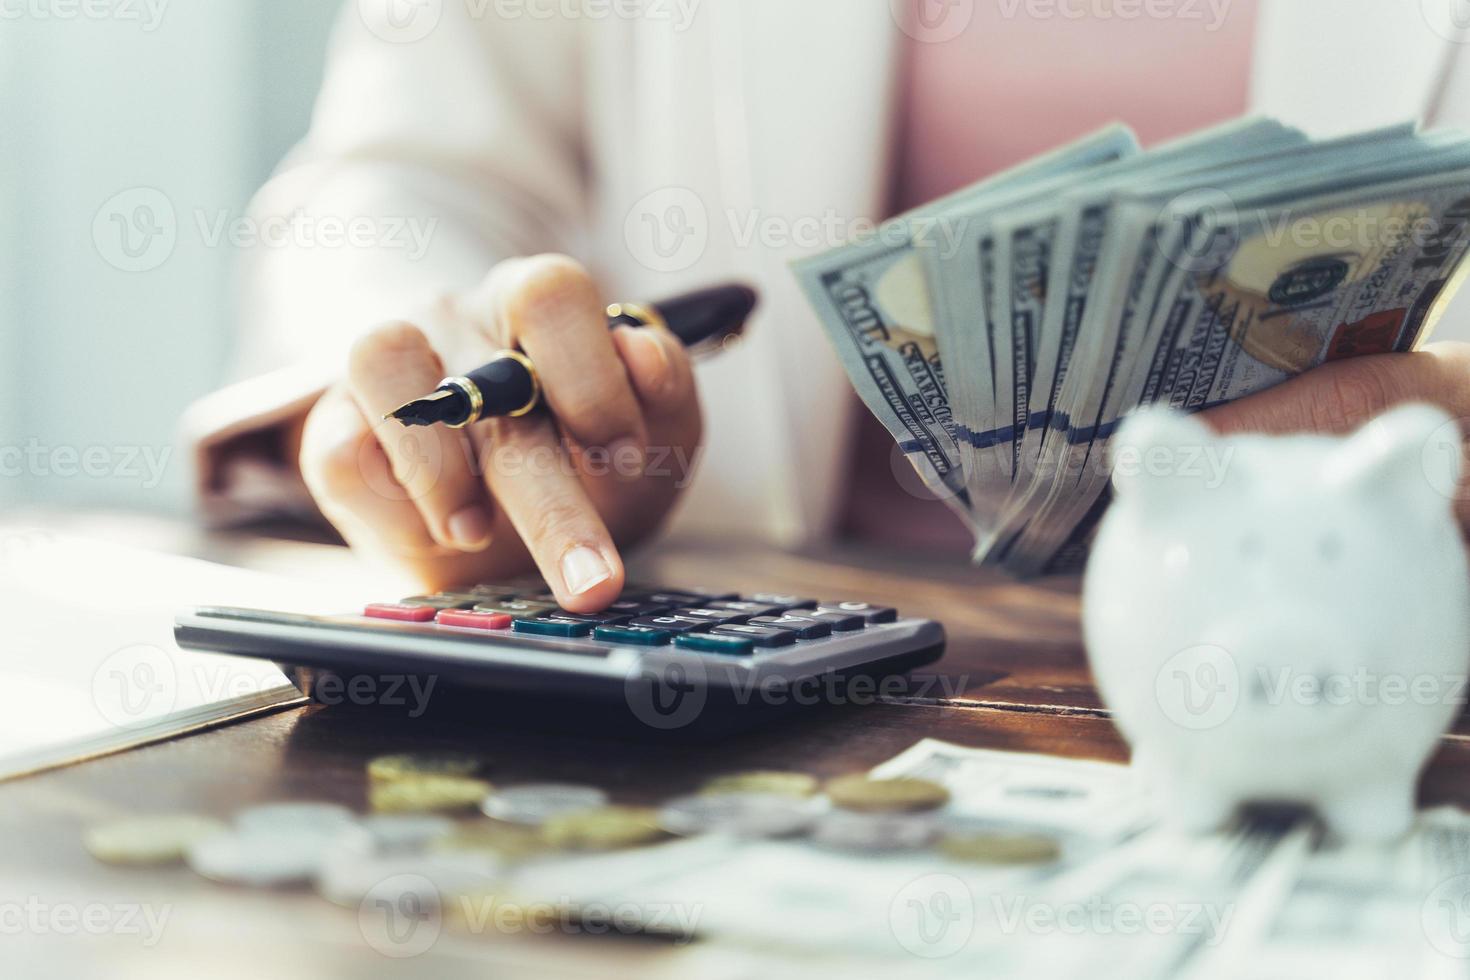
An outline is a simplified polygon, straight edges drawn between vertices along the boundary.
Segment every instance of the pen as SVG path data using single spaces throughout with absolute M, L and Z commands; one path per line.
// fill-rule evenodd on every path
M 444 379 L 435 391 L 382 416 L 408 426 L 447 425 L 456 429 L 491 416 L 521 417 L 538 408 L 543 398 L 534 363 L 521 351 L 512 349 L 502 351 L 486 364 L 466 374 Z M 609 327 L 658 325 L 668 328 L 692 353 L 719 346 L 728 338 L 738 335 L 757 304 L 757 294 L 747 286 L 732 284 L 703 289 L 654 304 L 614 303 L 606 308 Z

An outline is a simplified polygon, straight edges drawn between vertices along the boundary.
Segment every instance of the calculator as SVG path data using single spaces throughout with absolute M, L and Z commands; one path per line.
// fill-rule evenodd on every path
M 175 636 L 181 647 L 269 659 L 281 664 L 305 689 L 315 677 L 332 676 L 340 683 L 404 674 L 430 678 L 460 693 L 594 705 L 645 728 L 668 731 L 707 725 L 728 729 L 732 715 L 752 719 L 765 709 L 872 699 L 876 682 L 938 659 L 946 642 L 942 626 L 935 621 L 905 617 L 892 607 L 864 601 L 813 598 L 770 592 L 747 594 L 689 587 L 630 586 L 606 609 L 593 615 L 562 610 L 543 582 L 493 584 L 369 604 L 349 615 L 313 615 L 217 606 L 198 607 L 176 617 Z

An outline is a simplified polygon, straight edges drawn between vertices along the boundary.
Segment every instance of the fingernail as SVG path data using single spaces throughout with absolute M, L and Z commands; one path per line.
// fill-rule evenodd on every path
M 561 570 L 565 587 L 570 595 L 581 595 L 612 576 L 612 571 L 602 556 L 595 550 L 586 546 L 578 546 L 567 552 L 563 557 L 561 563 Z
M 482 506 L 472 505 L 453 514 L 446 523 L 447 530 L 454 546 L 466 551 L 479 551 L 488 546 L 491 534 L 491 518 Z
M 673 374 L 669 356 L 662 343 L 646 328 L 625 327 L 629 341 L 641 352 L 636 356 L 640 363 L 638 367 L 652 388 L 657 392 L 665 391 L 671 382 Z
M 630 437 L 614 441 L 609 447 L 610 462 L 614 473 L 619 476 L 628 477 L 637 477 L 643 475 L 646 464 L 645 450 L 639 441 Z

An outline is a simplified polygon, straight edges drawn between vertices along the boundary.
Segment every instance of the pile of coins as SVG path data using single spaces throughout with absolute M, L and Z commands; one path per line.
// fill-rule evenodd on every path
M 498 788 L 482 778 L 483 761 L 471 755 L 445 753 L 388 755 L 371 760 L 366 771 L 371 814 L 359 816 L 342 806 L 324 803 L 273 803 L 241 809 L 229 824 L 203 816 L 176 814 L 135 818 L 90 829 L 84 844 L 96 859 L 115 865 L 153 866 L 184 862 L 199 875 L 221 883 L 260 887 L 313 884 L 332 903 L 355 908 L 386 882 L 398 882 L 395 901 L 411 890 L 418 909 L 433 910 L 449 895 L 490 895 L 507 867 L 538 858 L 654 845 L 669 838 L 713 834 L 746 839 L 807 837 L 816 847 L 874 853 L 934 848 L 951 859 L 990 863 L 1045 863 L 1059 858 L 1060 844 L 1049 836 L 978 829 L 944 815 L 950 792 L 938 783 L 915 778 L 881 779 L 858 773 L 821 783 L 807 773 L 755 771 L 714 776 L 698 792 L 651 807 L 617 805 L 596 786 L 538 782 Z M 482 815 L 460 819 L 475 809 Z

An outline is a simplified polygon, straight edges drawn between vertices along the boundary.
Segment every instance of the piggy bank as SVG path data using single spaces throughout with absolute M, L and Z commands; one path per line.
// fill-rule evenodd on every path
M 1411 824 L 1418 772 L 1463 703 L 1470 648 L 1470 589 L 1466 555 L 1452 506 L 1462 461 L 1458 426 L 1437 409 L 1413 404 L 1390 411 L 1350 436 L 1216 436 L 1200 420 L 1153 408 L 1126 419 L 1112 445 L 1114 499 L 1100 524 L 1083 583 L 1083 629 L 1096 682 L 1168 822 L 1194 832 L 1219 827 L 1245 801 L 1311 804 L 1332 830 L 1346 839 L 1392 839 Z

